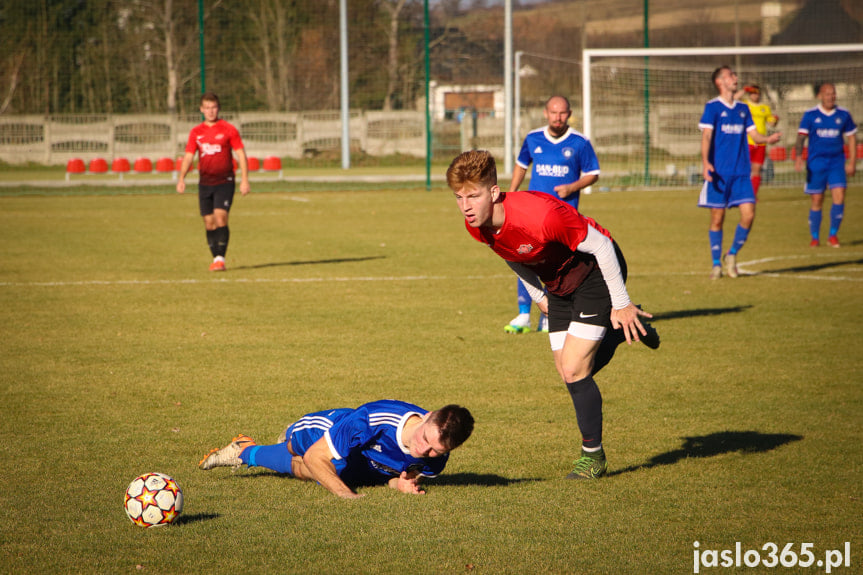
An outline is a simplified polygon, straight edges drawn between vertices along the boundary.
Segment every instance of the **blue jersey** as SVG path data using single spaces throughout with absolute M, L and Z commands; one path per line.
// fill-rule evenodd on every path
M 412 404 L 395 400 L 380 400 L 365 404 L 355 409 L 343 408 L 323 411 L 305 415 L 289 428 L 287 434 L 294 452 L 301 456 L 323 436 L 333 456 L 332 461 L 341 479 L 348 485 L 368 485 L 383 484 L 404 471 L 416 471 L 427 477 L 434 477 L 444 470 L 449 454 L 432 458 L 414 458 L 404 445 L 402 435 L 405 423 L 413 415 L 424 416 L 428 411 Z
M 856 133 L 856 126 L 848 110 L 837 106 L 829 112 L 825 111 L 820 105 L 806 111 L 802 117 L 798 133 L 809 136 L 807 166 L 813 171 L 824 171 L 835 167 L 844 165 L 844 138 Z
M 718 97 L 709 101 L 706 105 L 699 124 L 699 130 L 712 129 L 712 134 L 708 157 L 708 162 L 713 165 L 715 172 L 723 177 L 742 176 L 750 176 L 751 166 L 747 134 L 751 130 L 756 130 L 748 105 L 736 100 L 731 106 Z
M 581 134 L 570 128 L 559 138 L 554 138 L 548 132 L 546 127 L 529 132 L 526 136 L 516 163 L 526 170 L 533 163 L 529 190 L 543 192 L 559 198 L 577 208 L 579 200 L 579 192 L 574 193 L 561 199 L 554 190 L 557 185 L 573 183 L 585 175 L 598 175 L 600 171 L 598 160 L 590 141 Z

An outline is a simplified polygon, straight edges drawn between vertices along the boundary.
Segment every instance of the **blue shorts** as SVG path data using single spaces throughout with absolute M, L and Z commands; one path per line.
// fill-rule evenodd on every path
M 827 188 L 847 188 L 847 181 L 844 162 L 834 164 L 825 170 L 813 171 L 807 165 L 807 180 L 804 192 L 811 195 L 824 193 Z
M 348 408 L 341 408 L 306 414 L 287 428 L 286 437 L 291 444 L 294 453 L 301 456 L 331 428 L 339 420 L 355 410 Z
M 741 176 L 730 176 L 724 177 L 714 172 L 712 182 L 705 181 L 700 194 L 698 206 L 709 208 L 729 208 L 748 203 L 755 203 L 755 195 L 749 175 Z

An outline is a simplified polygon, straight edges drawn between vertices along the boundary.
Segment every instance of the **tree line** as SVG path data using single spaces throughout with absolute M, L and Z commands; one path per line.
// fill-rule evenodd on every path
M 0 6 L 0 114 L 195 113 L 201 89 L 201 68 L 198 0 L 13 0 Z M 220 94 L 224 107 L 234 110 L 289 111 L 335 109 L 339 107 L 339 0 L 203 0 L 205 87 Z M 421 0 L 347 0 L 351 107 L 377 109 L 413 108 L 424 87 L 423 5 Z M 435 45 L 447 35 L 446 19 L 458 9 L 458 1 L 435 3 Z

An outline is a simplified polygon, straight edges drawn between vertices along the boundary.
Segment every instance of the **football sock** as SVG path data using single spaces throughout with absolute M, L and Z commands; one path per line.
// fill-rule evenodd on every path
M 213 257 L 219 255 L 217 251 L 217 230 L 206 230 L 207 243 Z
M 830 231 L 829 235 L 833 236 L 837 235 L 840 226 L 844 215 L 844 204 L 833 204 L 831 208 L 830 219 Z
M 584 448 L 592 449 L 600 447 L 602 443 L 602 398 L 599 389 L 591 375 L 581 380 L 566 384 L 572 399 L 576 414 L 577 422 L 582 435 L 582 444 Z
M 743 247 L 748 237 L 750 230 L 745 228 L 738 224 L 735 233 L 734 239 L 730 248 L 729 253 L 733 255 L 737 254 L 739 250 Z
M 220 256 L 225 257 L 227 249 L 229 237 L 229 230 L 228 226 L 223 226 L 215 230 L 216 236 L 216 252 L 213 256 Z
M 718 266 L 721 265 L 722 246 L 723 236 L 723 231 L 721 230 L 716 231 L 710 230 L 709 233 L 710 247 L 714 266 Z
M 761 182 L 761 176 L 752 176 L 751 181 L 753 188 L 754 193 L 757 199 L 757 197 Z
M 261 446 L 257 445 L 246 448 L 240 455 L 241 461 L 251 467 L 263 467 L 284 474 L 291 474 L 292 468 L 292 456 L 285 443 Z
M 532 300 L 522 281 L 518 278 L 517 282 L 518 288 L 517 286 L 518 302 L 519 314 L 530 314 L 531 308 Z
M 810 234 L 813 239 L 818 240 L 820 236 L 820 229 L 822 221 L 822 210 L 810 210 L 809 215 L 809 222 Z

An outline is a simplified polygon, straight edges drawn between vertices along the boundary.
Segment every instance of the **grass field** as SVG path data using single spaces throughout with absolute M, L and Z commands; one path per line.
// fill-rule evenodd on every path
M 0 573 L 610 573 L 692 573 L 695 551 L 755 549 L 769 562 L 764 545 L 811 544 L 816 562 L 850 542 L 851 567 L 833 567 L 833 573 L 863 573 L 863 363 L 860 348 L 863 338 L 863 187 L 850 189 L 841 249 L 808 248 L 807 201 L 798 190 L 763 188 L 755 229 L 739 258 L 744 277 L 710 282 L 706 211 L 695 208 L 695 190 L 593 194 L 582 199 L 582 210 L 612 231 L 628 258 L 632 298 L 654 314 L 663 343 L 659 350 L 624 346 L 597 379 L 603 392 L 610 477 L 591 483 L 565 481 L 580 441 L 570 400 L 552 365 L 545 335 L 506 336 L 501 328 L 515 314 L 515 280 L 504 263 L 468 236 L 448 190 L 350 185 L 339 191 L 297 191 L 281 183 L 260 185 L 234 205 L 227 273 L 213 276 L 194 194 L 176 196 L 168 186 L 138 189 L 0 190 L 0 335 L 4 344 L 0 362 L 4 472 L 0 473 Z M 268 443 L 303 412 L 396 397 L 434 408 L 453 401 L 470 407 L 478 422 L 473 437 L 452 455 L 447 471 L 420 498 L 371 487 L 359 501 L 339 500 L 320 487 L 259 470 L 197 470 L 200 456 L 241 432 Z M 187 507 L 175 526 L 146 531 L 131 525 L 122 508 L 123 491 L 134 477 L 149 470 L 171 474 L 184 489 Z M 704 568 L 700 572 L 823 573 L 827 566 L 805 568 Z M 736 222 L 733 212 L 726 226 L 726 243 Z

